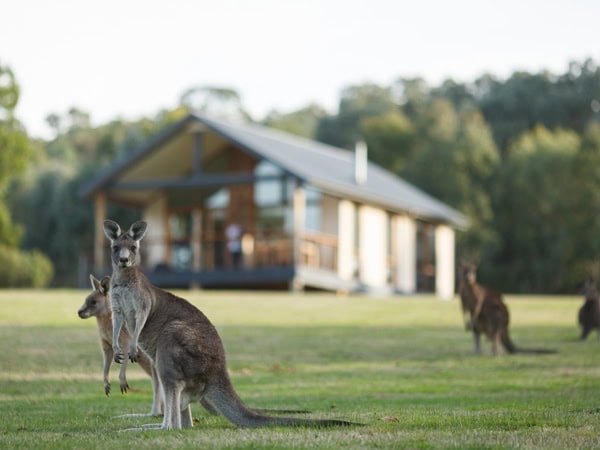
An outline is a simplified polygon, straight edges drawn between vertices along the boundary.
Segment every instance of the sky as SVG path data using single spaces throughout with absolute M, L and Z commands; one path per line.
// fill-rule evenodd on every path
M 6 0 L 0 8 L 0 64 L 11 67 L 22 90 L 16 114 L 31 136 L 48 138 L 51 134 L 45 120 L 49 113 L 65 114 L 73 106 L 90 113 L 93 126 L 118 118 L 136 120 L 143 116 L 152 117 L 162 109 L 176 107 L 183 92 L 193 86 L 216 86 L 236 89 L 245 108 L 258 121 L 270 111 L 290 112 L 315 102 L 334 113 L 344 87 L 371 82 L 387 86 L 399 78 L 422 77 L 433 87 L 448 78 L 467 83 L 488 72 L 504 80 L 515 71 L 565 73 L 570 61 L 582 61 L 589 57 L 600 63 L 599 0 L 410 0 L 160 0 Z

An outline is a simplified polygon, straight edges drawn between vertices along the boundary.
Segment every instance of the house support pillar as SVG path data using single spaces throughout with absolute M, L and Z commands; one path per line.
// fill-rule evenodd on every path
M 105 267 L 105 263 L 104 259 L 105 254 L 104 250 L 105 238 L 103 228 L 103 223 L 106 217 L 106 194 L 102 192 L 96 195 L 94 201 L 95 208 L 94 211 L 94 273 L 98 276 L 104 273 Z
M 387 249 L 388 235 L 387 224 L 387 215 L 384 210 L 364 205 L 359 207 L 358 211 L 359 265 L 359 279 L 362 286 L 366 291 L 374 293 L 388 293 L 389 289 L 387 277 L 388 260 Z
M 302 264 L 302 257 L 301 252 L 302 238 L 304 234 L 306 211 L 306 194 L 303 185 L 299 182 L 296 183 L 293 194 L 293 258 L 295 269 L 296 267 L 294 278 L 291 284 L 290 289 L 294 291 L 300 291 L 304 289 L 304 281 L 298 273 L 299 269 Z
M 338 204 L 338 227 L 337 231 L 338 239 L 337 269 L 338 275 L 343 281 L 352 281 L 355 275 L 356 269 L 355 232 L 355 221 L 356 207 L 351 201 L 345 200 L 340 200 Z
M 435 230 L 435 243 L 436 275 L 435 281 L 436 289 L 436 295 L 441 299 L 446 300 L 450 300 L 454 297 L 455 271 L 455 237 L 454 230 L 450 227 L 446 225 L 438 225 Z
M 416 263 L 417 259 L 416 248 L 416 243 L 417 229 L 415 220 L 406 216 L 394 217 L 392 235 L 394 237 L 392 250 L 395 263 L 394 271 L 395 289 L 402 293 L 407 294 L 416 292 Z
M 192 262 L 192 268 L 194 272 L 199 272 L 202 268 L 202 247 L 201 243 L 202 229 L 202 210 L 199 208 L 194 208 L 192 211 L 191 240 Z
M 168 233 L 168 225 L 169 215 L 167 198 L 166 194 L 162 193 L 155 198 L 153 202 L 148 204 L 144 209 L 142 217 L 148 223 L 148 230 L 145 237 L 146 253 L 143 267 L 153 269 L 168 262 L 169 252 L 166 245 Z

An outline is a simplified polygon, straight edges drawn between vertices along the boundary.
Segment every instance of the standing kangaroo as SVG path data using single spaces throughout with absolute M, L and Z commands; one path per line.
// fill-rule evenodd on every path
M 587 282 L 584 287 L 585 301 L 581 307 L 578 314 L 578 321 L 581 328 L 581 340 L 586 339 L 588 335 L 593 329 L 597 329 L 597 339 L 600 340 L 600 302 L 598 292 L 596 288 L 592 282 Z
M 125 233 L 115 221 L 105 220 L 103 229 L 111 244 L 111 257 L 113 272 L 111 280 L 111 298 L 113 314 L 113 347 L 115 361 L 121 363 L 126 357 L 118 342 L 118 335 L 124 320 L 132 334 L 127 355 L 132 362 L 139 361 L 138 345 L 153 361 L 164 395 L 164 416 L 162 424 L 146 424 L 143 428 L 179 429 L 192 426 L 190 402 L 203 400 L 237 426 L 242 427 L 259 427 L 273 425 L 314 425 L 319 426 L 354 425 L 350 422 L 334 420 L 316 420 L 266 416 L 252 410 L 245 405 L 234 390 L 227 370 L 225 351 L 221 340 L 214 326 L 202 312 L 187 301 L 153 285 L 140 270 L 140 240 L 144 237 L 147 225 L 142 221 L 135 222 Z
M 105 277 L 100 281 L 90 274 L 90 280 L 94 291 L 87 298 L 78 312 L 79 317 L 86 319 L 90 317 L 96 317 L 104 359 L 104 383 L 106 396 L 110 394 L 111 387 L 108 377 L 114 354 L 112 346 L 113 329 L 112 320 L 112 314 L 109 296 L 110 282 L 110 277 Z M 152 378 L 153 394 L 153 404 L 149 414 L 126 414 L 118 417 L 163 416 L 163 404 L 159 381 L 150 359 L 143 351 L 139 356 L 140 367 Z M 125 393 L 129 388 L 126 378 L 127 359 L 122 363 L 119 375 L 121 392 Z M 119 345 L 123 348 L 128 348 L 131 339 L 126 327 L 122 327 L 119 337 Z M 307 410 L 286 410 L 253 408 L 254 411 L 281 413 L 307 413 Z M 204 401 L 200 401 L 202 405 L 210 414 L 219 414 L 216 410 Z
M 93 292 L 87 296 L 84 303 L 78 311 L 79 318 L 85 319 L 92 317 L 96 317 L 101 346 L 104 358 L 104 367 L 103 374 L 105 394 L 109 396 L 111 389 L 109 374 L 114 355 L 112 346 L 113 334 L 112 315 L 109 296 L 110 282 L 110 277 L 105 277 L 100 281 L 90 274 L 90 280 Z M 152 408 L 149 415 L 154 416 L 162 415 L 162 403 L 159 383 L 150 359 L 146 354 L 140 353 L 138 362 L 142 368 L 152 379 L 154 398 Z M 119 376 L 121 393 L 125 393 L 129 388 L 126 377 L 126 361 L 122 363 Z M 127 347 L 130 342 L 130 336 L 125 326 L 121 331 L 118 338 L 120 346 Z
M 465 328 L 474 332 L 474 349 L 475 353 L 481 353 L 480 336 L 484 333 L 492 342 L 492 353 L 498 356 L 500 344 L 509 353 L 555 353 L 555 350 L 539 349 L 527 349 L 517 347 L 511 339 L 508 332 L 509 318 L 509 311 L 500 294 L 488 288 L 477 283 L 476 276 L 476 266 L 470 263 L 466 264 L 462 263 L 459 269 L 459 292 L 465 323 Z

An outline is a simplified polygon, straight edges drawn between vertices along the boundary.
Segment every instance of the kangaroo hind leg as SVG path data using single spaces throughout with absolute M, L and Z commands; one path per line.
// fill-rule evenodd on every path
M 497 331 L 493 334 L 492 343 L 492 352 L 493 356 L 498 356 L 499 352 L 500 342 L 500 333 L 501 332 Z
M 187 392 L 183 391 L 180 395 L 180 403 L 178 409 L 180 416 L 180 422 L 182 428 L 189 428 L 193 427 L 192 417 L 190 405 L 190 397 Z
M 181 419 L 181 396 L 182 386 L 178 386 L 178 384 L 169 380 L 160 380 L 163 387 L 164 397 L 164 414 L 162 428 L 171 430 L 172 429 L 178 430 L 182 428 Z
M 473 335 L 474 339 L 474 353 L 476 354 L 480 354 L 481 352 L 481 337 L 479 332 L 478 331 L 474 331 Z

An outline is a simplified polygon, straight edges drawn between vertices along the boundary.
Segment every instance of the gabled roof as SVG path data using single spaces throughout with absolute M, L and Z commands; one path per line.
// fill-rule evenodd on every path
M 273 129 L 253 124 L 229 123 L 204 116 L 192 114 L 170 127 L 145 146 L 134 152 L 126 159 L 116 163 L 97 178 L 82 188 L 81 195 L 88 196 L 109 186 L 120 174 L 158 148 L 175 135 L 185 129 L 188 124 L 198 122 L 228 141 L 258 157 L 269 161 L 288 173 L 328 194 L 379 206 L 392 211 L 401 212 L 435 221 L 446 222 L 458 227 L 466 227 L 469 221 L 464 215 L 372 162 L 368 163 L 366 183 L 356 184 L 354 177 L 354 152 L 331 146 Z

